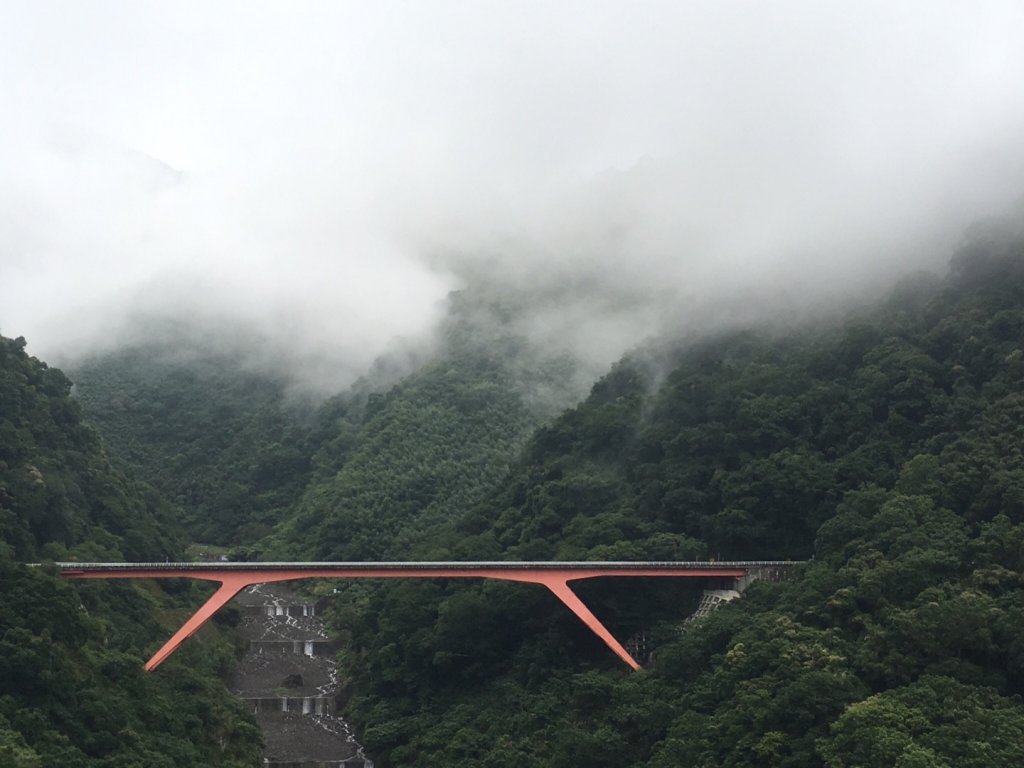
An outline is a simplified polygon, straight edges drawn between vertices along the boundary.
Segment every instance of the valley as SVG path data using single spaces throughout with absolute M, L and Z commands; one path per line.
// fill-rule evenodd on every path
M 230 358 L 177 362 L 163 351 L 125 351 L 74 369 L 75 398 L 65 375 L 26 355 L 22 341 L 4 339 L 1 493 L 7 621 L 0 707 L 0 745 L 26 765 L 95 766 L 144 754 L 148 765 L 251 766 L 255 760 L 372 763 L 379 768 L 458 763 L 496 768 L 578 765 L 618 767 L 624 754 L 644 768 L 876 765 L 903 755 L 937 754 L 950 766 L 1010 766 L 1024 760 L 1024 677 L 1016 629 L 1024 595 L 1024 502 L 1020 490 L 1024 384 L 1024 253 L 1015 240 L 994 247 L 990 233 L 956 254 L 945 278 L 908 278 L 877 303 L 813 326 L 768 332 L 749 329 L 638 349 L 613 365 L 578 402 L 552 384 L 567 368 L 499 326 L 460 316 L 461 299 L 451 303 L 453 334 L 429 362 L 377 390 L 363 384 L 324 402 L 296 407 L 271 380 L 254 389 L 247 373 L 233 386 Z M 62 584 L 45 567 L 24 572 L 17 562 L 171 559 L 211 532 L 222 555 L 238 560 L 490 560 L 713 561 L 729 557 L 805 560 L 800 579 L 754 582 L 739 600 L 708 585 L 601 578 L 579 584 L 579 596 L 605 626 L 646 660 L 642 671 L 633 673 L 546 590 L 517 584 L 447 580 L 344 582 L 312 599 L 277 587 L 250 592 L 152 674 L 141 673 L 142 662 L 201 601 L 193 585 Z M 115 714 L 131 711 L 132 738 Z M 69 693 L 55 681 L 79 680 Z

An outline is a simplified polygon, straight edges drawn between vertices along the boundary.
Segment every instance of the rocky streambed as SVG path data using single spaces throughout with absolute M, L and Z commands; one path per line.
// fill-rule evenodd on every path
M 235 599 L 235 605 L 243 612 L 239 632 L 249 646 L 230 683 L 231 690 L 252 708 L 265 739 L 264 764 L 267 768 L 372 768 L 373 764 L 356 740 L 349 724 L 337 715 L 337 694 L 340 686 L 333 646 L 314 605 L 280 584 L 251 586 Z

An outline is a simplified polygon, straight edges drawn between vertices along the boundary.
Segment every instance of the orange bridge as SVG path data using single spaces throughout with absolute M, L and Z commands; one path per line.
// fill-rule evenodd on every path
M 163 645 L 145 665 L 147 671 L 153 670 L 239 592 L 250 585 L 313 578 L 481 578 L 540 584 L 546 587 L 634 670 L 641 667 L 569 587 L 569 582 L 600 577 L 646 577 L 733 578 L 739 584 L 758 578 L 776 580 L 800 563 L 792 561 L 676 562 L 528 562 L 494 561 L 490 562 L 323 562 L 301 563 L 295 562 L 113 563 L 56 563 L 60 573 L 70 579 L 127 578 L 188 578 L 217 582 L 220 586 L 201 608 Z

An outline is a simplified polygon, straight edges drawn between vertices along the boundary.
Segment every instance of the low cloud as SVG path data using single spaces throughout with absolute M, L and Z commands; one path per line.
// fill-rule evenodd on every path
M 397 338 L 428 341 L 449 291 L 474 282 L 508 286 L 538 298 L 520 330 L 600 368 L 649 335 L 722 319 L 751 318 L 848 299 L 913 268 L 941 269 L 968 222 L 1018 206 L 1024 189 L 1023 9 L 1019 3 L 864 3 L 841 9 L 816 3 L 307 3 L 286 9 L 248 4 L 146 3 L 76 6 L 38 2 L 0 10 L 0 193 L 0 332 L 27 336 L 32 353 L 58 361 L 137 339 L 139 315 L 183 315 L 212 329 L 243 323 L 266 339 L 267 350 L 321 391 L 343 388 Z

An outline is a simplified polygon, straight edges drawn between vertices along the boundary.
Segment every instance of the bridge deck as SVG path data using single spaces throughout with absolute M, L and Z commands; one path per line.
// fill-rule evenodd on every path
M 792 567 L 800 565 L 801 561 L 455 561 L 385 562 L 236 562 L 213 561 L 209 562 L 167 562 L 97 563 L 59 562 L 55 564 L 62 572 L 73 573 L 80 571 L 121 571 L 125 572 L 161 570 L 226 572 L 241 571 L 283 571 L 310 572 L 327 570 L 373 572 L 438 570 L 476 571 L 493 570 L 524 571 L 554 571 L 597 570 L 620 571 L 657 570 L 685 571 L 690 570 L 743 570 Z

